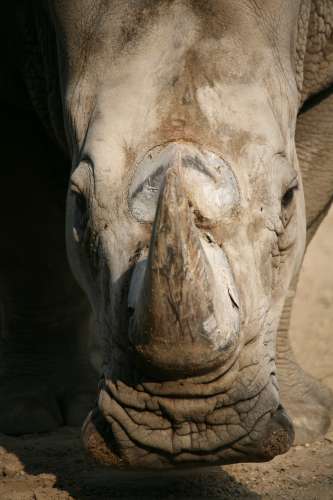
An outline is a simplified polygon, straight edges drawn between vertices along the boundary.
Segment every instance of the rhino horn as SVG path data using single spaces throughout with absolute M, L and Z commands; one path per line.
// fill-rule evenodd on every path
M 239 328 L 239 311 L 235 301 L 230 298 L 230 284 L 232 276 L 224 255 L 220 247 L 204 249 L 209 245 L 195 224 L 191 206 L 182 181 L 181 158 L 178 163 L 167 171 L 159 199 L 148 256 L 140 272 L 140 280 L 137 276 L 132 278 L 136 299 L 132 305 L 134 313 L 130 322 L 130 340 L 140 360 L 153 369 L 154 373 L 158 370 L 163 373 L 188 376 L 205 372 L 222 363 L 224 358 L 236 347 Z M 217 283 L 214 277 L 215 272 L 226 274 L 228 279 L 223 281 L 221 291 L 221 276 Z M 213 269 L 210 262 L 221 263 L 221 269 Z M 225 315 L 221 324 L 220 314 Z

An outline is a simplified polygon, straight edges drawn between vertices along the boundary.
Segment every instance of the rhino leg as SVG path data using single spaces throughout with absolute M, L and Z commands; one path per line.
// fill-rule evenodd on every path
M 6 123 L 6 136 L 2 142 L 1 195 L 0 298 L 0 407 L 0 432 L 14 434 L 52 430 L 62 424 L 81 424 L 95 396 L 96 377 L 89 364 L 87 353 L 89 338 L 89 310 L 67 266 L 64 237 L 65 176 L 61 168 L 61 155 L 48 140 L 37 121 L 27 113 L 16 116 L 2 112 L 2 121 Z
M 280 388 L 281 399 L 294 424 L 295 434 L 295 444 L 302 444 L 310 442 L 326 434 L 330 426 L 333 415 L 333 394 L 330 389 L 308 374 L 300 367 L 296 360 L 290 343 L 289 334 L 289 327 L 293 300 L 295 295 L 295 291 L 290 291 L 286 300 L 280 323 L 277 340 L 277 363 L 278 377 Z

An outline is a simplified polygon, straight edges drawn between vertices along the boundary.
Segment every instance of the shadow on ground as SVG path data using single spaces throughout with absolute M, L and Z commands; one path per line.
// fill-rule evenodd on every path
M 261 497 L 220 468 L 190 471 L 176 475 L 168 473 L 149 474 L 145 473 L 136 474 L 112 473 L 110 469 L 98 466 L 90 462 L 84 454 L 80 441 L 78 429 L 65 428 L 54 433 L 16 438 L 0 435 L 0 445 L 3 449 L 0 455 L 0 500 L 32 499 L 41 500 L 76 498 L 81 500 L 90 499 L 108 500 L 115 498 L 152 499 L 195 498 L 244 499 L 256 499 Z M 1 480 L 1 462 L 3 479 Z

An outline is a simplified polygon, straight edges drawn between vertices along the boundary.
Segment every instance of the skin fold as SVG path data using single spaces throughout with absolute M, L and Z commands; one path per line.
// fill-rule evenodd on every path
M 230 1 L 133 1 L 52 0 L 36 3 L 31 10 L 28 2 L 17 2 L 6 14 L 21 34 L 14 43 L 9 29 L 3 44 L 5 74 L 0 83 L 13 106 L 2 110 L 7 123 L 5 155 L 10 174 L 2 195 L 4 207 L 10 206 L 13 191 L 21 194 L 4 222 L 6 244 L 2 245 L 2 372 L 0 394 L 5 410 L 0 417 L 0 431 L 11 434 L 52 429 L 64 423 L 83 423 L 83 445 L 100 462 L 123 468 L 162 468 L 268 460 L 288 450 L 294 440 L 305 443 L 327 431 L 333 406 L 331 393 L 299 368 L 291 351 L 288 335 L 290 313 L 305 249 L 331 204 L 333 188 L 333 171 L 331 166 L 333 53 L 332 48 L 333 11 L 331 1 L 244 0 Z M 100 351 L 100 383 L 88 360 L 94 331 Z M 23 212 L 27 206 L 29 223 L 23 227 L 24 245 L 17 249 L 18 230 Z M 64 217 L 66 221 L 66 250 L 71 271 L 83 292 L 75 285 L 65 256 Z M 21 292 L 22 282 L 29 282 L 29 290 Z M 15 147 L 18 136 L 24 147 Z

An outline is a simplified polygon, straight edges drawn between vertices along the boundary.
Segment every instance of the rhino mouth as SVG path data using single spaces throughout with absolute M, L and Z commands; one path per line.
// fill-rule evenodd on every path
M 222 465 L 241 462 L 257 462 L 266 461 L 289 450 L 294 438 L 293 426 L 279 401 L 275 376 L 272 372 L 266 382 L 259 387 L 256 392 L 247 397 L 232 401 L 233 396 L 227 392 L 214 393 L 210 386 L 210 395 L 201 387 L 195 395 L 189 395 L 185 384 L 178 384 L 179 392 L 175 392 L 173 383 L 166 384 L 147 383 L 132 387 L 121 382 L 102 380 L 98 404 L 88 417 L 83 427 L 83 442 L 88 452 L 99 462 L 116 468 L 129 470 L 144 469 L 166 469 L 213 465 Z

